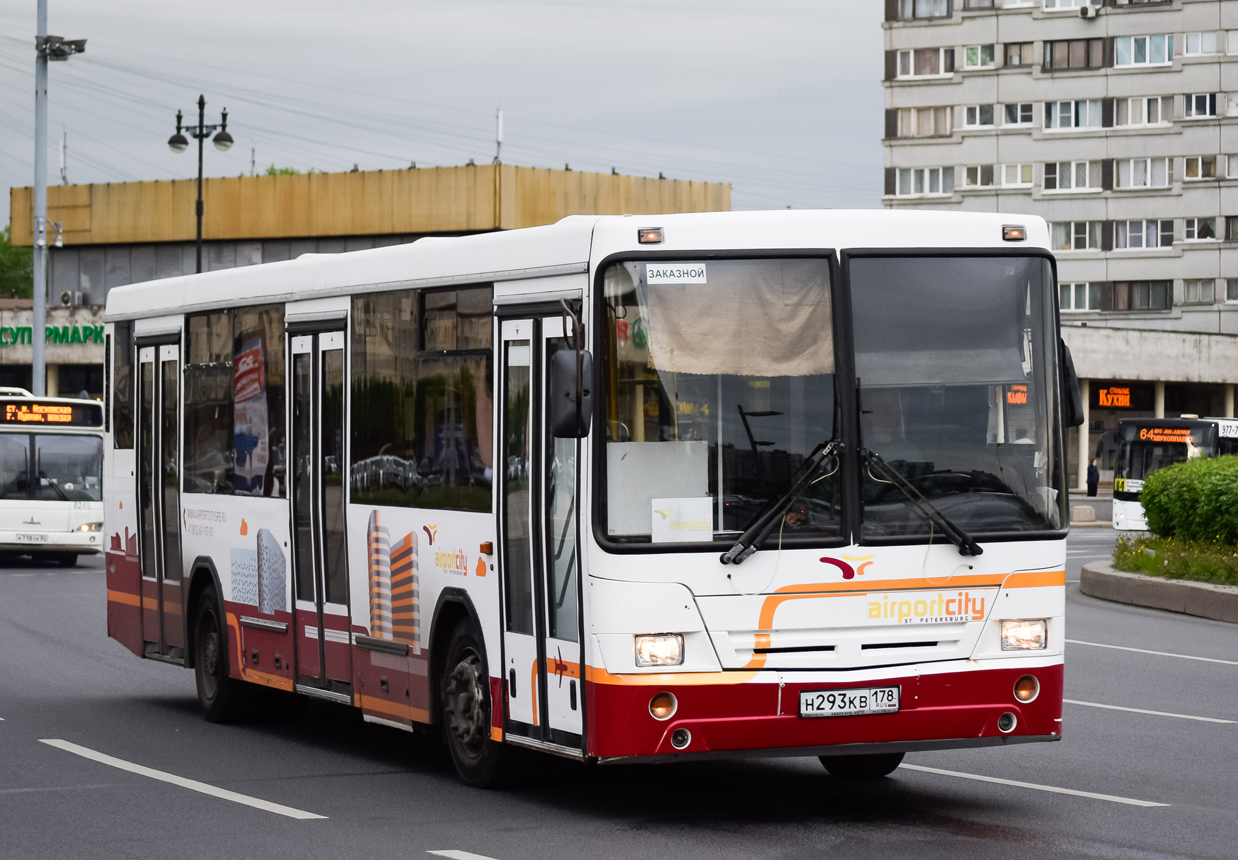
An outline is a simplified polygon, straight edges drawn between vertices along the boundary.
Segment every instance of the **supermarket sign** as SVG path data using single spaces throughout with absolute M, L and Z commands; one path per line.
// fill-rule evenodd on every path
M 45 327 L 47 345 L 93 344 L 104 345 L 103 325 L 99 325 L 67 325 L 61 326 L 49 325 Z M 32 326 L 0 326 L 0 347 L 28 345 L 32 343 Z

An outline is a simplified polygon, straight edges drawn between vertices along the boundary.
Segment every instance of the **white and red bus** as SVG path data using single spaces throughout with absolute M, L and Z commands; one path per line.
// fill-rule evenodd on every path
M 103 551 L 103 442 L 104 406 L 97 401 L 54 397 L 35 397 L 24 389 L 0 389 L 0 557 L 25 556 L 66 566 L 74 566 L 79 556 L 97 554 Z
M 440 726 L 463 780 L 484 785 L 501 773 L 510 744 L 593 762 L 741 754 L 817 755 L 835 775 L 888 774 L 908 751 L 1060 739 L 1066 515 L 1064 426 L 1080 412 L 1072 369 L 1059 337 L 1054 264 L 1045 223 L 1037 217 L 866 211 L 571 217 L 551 226 L 295 260 L 113 289 L 107 307 L 109 411 L 106 476 L 108 633 L 136 654 L 193 668 L 205 717 L 222 721 L 249 683 L 359 707 L 366 720 L 403 729 Z

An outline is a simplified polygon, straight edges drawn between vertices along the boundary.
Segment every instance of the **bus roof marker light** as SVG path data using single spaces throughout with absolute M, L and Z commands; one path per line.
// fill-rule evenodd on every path
M 1002 236 L 1004 241 L 1024 241 L 1027 237 L 1026 228 L 1021 225 L 1004 225 L 1002 229 Z
M 638 229 L 638 243 L 643 244 L 661 244 L 664 240 L 663 228 L 646 228 Z

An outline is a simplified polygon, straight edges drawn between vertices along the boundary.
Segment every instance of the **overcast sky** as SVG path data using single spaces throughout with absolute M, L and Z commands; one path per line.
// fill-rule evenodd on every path
M 90 40 L 85 55 L 50 65 L 49 184 L 60 183 L 59 145 L 68 132 L 67 176 L 70 183 L 190 178 L 196 175 L 195 151 L 173 155 L 166 145 L 178 108 L 195 116 L 198 93 L 206 96 L 208 124 L 226 107 L 235 146 L 225 154 L 207 146 L 204 169 L 208 176 L 249 174 L 252 148 L 259 171 L 269 165 L 328 171 L 452 165 L 493 160 L 496 107 L 504 112 L 503 162 L 521 165 L 586 170 L 733 183 L 733 208 L 878 207 L 882 183 L 882 4 L 874 0 L 501 0 L 347 0 L 214 0 L 208 3 L 143 0 L 49 0 L 49 33 Z M 33 184 L 33 107 L 35 0 L 0 0 L 0 224 L 9 222 L 8 187 Z

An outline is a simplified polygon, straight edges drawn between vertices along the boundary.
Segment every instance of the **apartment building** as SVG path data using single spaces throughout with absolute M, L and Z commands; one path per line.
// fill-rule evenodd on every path
M 1232 416 L 1238 371 L 1238 3 L 1233 0 L 885 0 L 885 206 L 1030 213 L 1049 220 L 1058 267 L 1064 336 L 1084 384 L 1088 433 L 1072 431 L 1070 469 L 1080 486 L 1088 460 L 1100 456 L 1103 479 L 1111 469 L 1118 418 L 1189 413 Z

